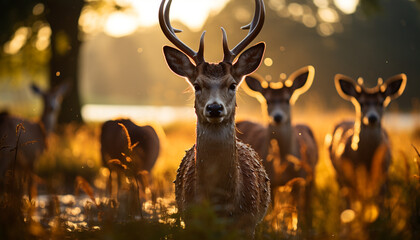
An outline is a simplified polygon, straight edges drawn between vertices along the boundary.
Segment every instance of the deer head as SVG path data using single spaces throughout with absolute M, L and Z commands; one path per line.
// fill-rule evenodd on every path
M 41 90 L 37 85 L 33 84 L 31 86 L 32 91 L 36 94 L 41 95 L 43 102 L 43 111 L 42 115 L 41 120 L 44 125 L 46 132 L 49 133 L 53 131 L 61 105 L 64 96 L 69 89 L 71 85 L 67 82 L 65 82 L 53 88 L 52 88 L 47 91 Z
M 252 73 L 259 67 L 265 50 L 265 43 L 259 43 L 244 52 L 234 61 L 240 53 L 258 34 L 263 26 L 265 13 L 264 4 L 262 0 L 255 0 L 256 4 L 255 16 L 249 25 L 242 27 L 242 29 L 249 29 L 247 36 L 236 46 L 231 51 L 228 47 L 226 31 L 222 27 L 224 60 L 222 62 L 216 63 L 209 63 L 204 60 L 204 31 L 201 37 L 198 53 L 196 52 L 183 43 L 175 34 L 182 31 L 172 28 L 169 19 L 169 13 L 171 0 L 165 5 L 166 0 L 163 0 L 160 6 L 159 13 L 159 20 L 162 31 L 165 35 L 178 49 L 168 46 L 164 46 L 163 50 L 166 61 L 170 69 L 176 74 L 187 79 L 187 82 L 194 87 L 195 95 L 195 107 L 198 121 L 204 123 L 221 123 L 230 120 L 234 117 L 236 104 L 236 91 L 244 76 Z
M 376 86 L 372 88 L 368 88 L 363 85 L 363 79 L 359 78 L 357 82 L 351 78 L 340 74 L 335 75 L 335 86 L 339 94 L 342 98 L 352 102 L 356 109 L 356 113 L 362 125 L 372 127 L 380 126 L 381 121 L 384 109 L 387 107 L 391 100 L 398 98 L 403 92 L 405 88 L 407 79 L 406 74 L 399 74 L 389 78 L 389 79 L 384 82 L 380 77 Z
M 270 123 L 274 125 L 281 125 L 286 123 L 290 123 L 290 108 L 295 103 L 299 96 L 308 90 L 312 84 L 314 77 L 315 70 L 313 66 L 306 66 L 292 73 L 288 79 L 284 81 L 272 82 L 268 83 L 259 76 L 257 75 L 251 76 L 247 76 L 245 80 L 248 89 L 246 90 L 248 94 L 257 98 L 263 106 L 267 106 L 267 112 L 270 118 Z

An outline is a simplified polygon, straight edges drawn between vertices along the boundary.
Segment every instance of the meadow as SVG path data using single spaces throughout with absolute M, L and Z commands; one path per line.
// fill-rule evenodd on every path
M 91 123 L 81 126 L 68 125 L 60 129 L 60 134 L 49 139 L 49 150 L 37 161 L 35 169 L 36 188 L 29 189 L 36 198 L 30 200 L 20 182 L 24 179 L 17 178 L 9 183 L 10 187 L 0 195 L 0 239 L 240 239 L 239 233 L 226 229 L 226 222 L 220 221 L 207 204 L 193 208 L 191 213 L 195 220 L 186 228 L 176 208 L 173 182 L 179 164 L 187 149 L 191 147 L 195 140 L 195 122 L 175 122 L 161 127 L 155 124 L 162 143 L 160 156 L 152 172 L 145 174 L 151 176 L 151 181 L 145 183 L 145 190 L 138 185 L 127 166 L 119 165 L 120 171 L 126 174 L 125 184 L 121 186 L 117 198 L 109 198 L 106 188 L 106 181 L 110 173 L 108 169 L 102 166 L 99 141 L 100 123 Z M 313 115 L 309 124 L 313 128 L 320 152 L 315 181 L 316 185 L 312 199 L 313 220 L 311 229 L 299 229 L 296 220 L 296 208 L 284 203 L 286 198 L 275 198 L 275 208 L 271 207 L 263 223 L 257 227 L 255 239 L 303 239 L 302 232 L 307 232 L 310 239 L 420 239 L 420 156 L 416 149 L 420 151 L 420 124 L 413 128 L 389 128 L 388 132 L 391 140 L 393 161 L 388 174 L 389 179 L 388 190 L 382 207 L 367 199 L 361 201 L 358 209 L 346 209 L 324 144 L 335 123 L 350 113 L 336 114 Z M 400 122 L 390 122 L 387 126 L 397 126 Z M 279 190 L 285 192 L 287 197 L 287 187 Z M 297 115 L 297 122 L 302 119 Z

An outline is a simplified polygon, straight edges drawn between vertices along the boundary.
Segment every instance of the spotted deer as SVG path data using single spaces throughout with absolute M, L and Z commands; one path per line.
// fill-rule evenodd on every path
M 386 185 L 386 177 L 389 166 L 391 162 L 389 139 L 387 133 L 383 128 L 381 122 L 384 111 L 390 102 L 400 96 L 405 89 L 407 78 L 405 74 L 399 74 L 389 78 L 385 82 L 379 77 L 377 86 L 368 89 L 363 83 L 363 79 L 359 78 L 357 82 L 351 78 L 340 74 L 335 75 L 335 86 L 340 96 L 344 99 L 352 102 L 356 111 L 356 117 L 354 121 L 344 121 L 335 126 L 329 146 L 329 152 L 332 164 L 336 171 L 336 175 L 338 182 L 347 201 L 348 206 L 354 200 L 364 200 L 368 201 L 383 196 Z
M 64 83 L 46 91 L 42 90 L 37 86 L 33 84 L 31 88 L 34 93 L 41 96 L 43 101 L 43 111 L 40 120 L 34 121 L 10 115 L 6 112 L 0 113 L 0 187 L 3 187 L 5 183 L 6 173 L 10 170 L 22 172 L 27 179 L 29 190 L 32 185 L 32 176 L 34 169 L 34 163 L 47 148 L 47 138 L 54 130 L 63 97 L 69 88 L 69 83 Z M 18 124 L 22 124 L 23 128 L 19 131 L 20 135 L 16 132 Z M 15 158 L 16 154 L 16 163 L 14 162 Z M 16 153 L 16 146 L 18 152 Z
M 226 32 L 222 27 L 224 59 L 218 63 L 211 63 L 205 62 L 203 54 L 204 46 L 204 33 L 202 34 L 198 53 L 184 44 L 175 34 L 178 30 L 171 27 L 169 19 L 170 0 L 165 7 L 166 0 L 163 0 L 159 10 L 159 20 L 162 31 L 165 35 L 178 49 L 168 46 L 163 46 L 163 52 L 169 68 L 176 74 L 187 79 L 187 82 L 193 86 L 195 94 L 194 106 L 197 118 L 196 135 L 196 144 L 186 152 L 178 170 L 175 182 L 175 192 L 177 205 L 180 211 L 184 212 L 191 206 L 205 201 L 209 202 L 219 217 L 231 220 L 232 224 L 249 237 L 253 236 L 256 225 L 262 220 L 266 212 L 270 199 L 269 180 L 260 159 L 254 150 L 236 138 L 235 127 L 236 95 L 237 87 L 245 76 L 255 71 L 260 65 L 265 49 L 265 43 L 259 43 L 240 54 L 243 49 L 254 40 L 262 28 L 264 22 L 265 12 L 263 0 L 255 0 L 256 8 L 254 17 L 251 23 L 243 28 L 250 30 L 244 39 L 230 51 L 228 47 Z M 186 223 L 188 228 L 188 217 L 186 217 Z
M 294 72 L 287 80 L 275 82 L 267 82 L 257 75 L 249 76 L 245 77 L 246 88 L 246 92 L 250 95 L 257 98 L 269 117 L 269 122 L 268 126 L 264 126 L 258 123 L 247 121 L 242 121 L 237 123 L 238 137 L 244 142 L 251 145 L 258 153 L 261 157 L 271 182 L 272 198 L 273 199 L 278 188 L 297 178 L 304 179 L 305 184 L 303 195 L 299 193 L 299 187 L 292 192 L 293 205 L 298 207 L 298 223 L 301 225 L 306 224 L 310 224 L 310 199 L 315 173 L 315 167 L 318 160 L 318 151 L 316 142 L 313 134 L 310 128 L 306 125 L 300 124 L 296 125 L 292 125 L 291 109 L 299 96 L 308 90 L 312 84 L 315 71 L 312 66 L 306 66 Z M 306 216 L 302 215 L 304 212 Z
M 107 121 L 102 125 L 100 138 L 101 146 L 101 153 L 103 165 L 109 168 L 112 173 L 113 165 L 112 160 L 118 159 L 120 163 L 130 168 L 129 170 L 141 184 L 143 191 L 147 184 L 148 183 L 143 182 L 145 175 L 149 175 L 159 155 L 160 149 L 160 143 L 159 138 L 154 128 L 148 125 L 142 126 L 137 125 L 128 119 L 119 119 Z M 112 194 L 112 188 L 111 173 L 109 177 L 108 185 L 110 193 Z

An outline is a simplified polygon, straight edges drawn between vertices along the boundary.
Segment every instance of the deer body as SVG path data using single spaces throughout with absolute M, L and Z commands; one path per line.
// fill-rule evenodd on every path
M 345 194 L 346 199 L 350 200 L 355 197 L 360 200 L 370 201 L 375 199 L 378 196 L 383 196 L 386 179 L 386 175 L 391 161 L 391 156 L 389 140 L 386 131 L 382 127 L 381 121 L 384 110 L 391 100 L 396 98 L 401 95 L 404 90 L 406 83 L 406 75 L 400 74 L 392 77 L 382 84 L 382 79 L 378 80 L 378 86 L 371 88 L 364 87 L 361 79 L 357 82 L 350 78 L 339 74 L 337 74 L 335 78 L 336 87 L 341 97 L 352 102 L 356 109 L 356 117 L 355 121 L 345 121 L 337 125 L 333 132 L 329 150 L 331 161 L 337 173 L 337 179 L 340 187 L 346 189 Z M 365 189 L 369 189 L 366 194 Z
M 184 52 L 168 46 L 163 47 L 164 55 L 169 68 L 176 74 L 187 79 L 194 88 L 195 94 L 195 101 L 194 106 L 197 117 L 196 144 L 187 152 L 180 165 L 175 182 L 175 192 L 177 204 L 180 211 L 184 212 L 193 205 L 208 202 L 219 217 L 233 220 L 232 224 L 249 237 L 252 237 L 257 223 L 261 221 L 266 212 L 270 199 L 269 181 L 260 159 L 254 150 L 236 139 L 235 125 L 236 91 L 244 76 L 254 72 L 260 65 L 265 49 L 265 43 L 260 43 L 250 48 L 241 54 L 234 63 L 235 57 L 257 36 L 263 25 L 265 13 L 264 4 L 262 0 L 256 0 L 256 8 L 253 22 L 243 29 L 249 29 L 248 35 L 235 47 L 231 50 L 228 49 L 226 33 L 222 27 L 223 39 L 224 61 L 217 63 L 209 63 L 204 61 L 204 32 L 201 38 L 199 51 L 195 52 L 179 40 L 175 34 L 181 31 L 172 28 L 169 22 L 169 10 L 171 1 L 165 6 L 165 0 L 163 0 L 159 12 L 159 19 L 162 30 L 168 39 Z M 186 223 L 188 228 L 188 217 Z M 194 60 L 194 65 L 190 60 Z
M 43 112 L 39 121 L 32 121 L 14 116 L 4 112 L 0 114 L 0 147 L 4 147 L 0 151 L 0 157 L 1 161 L 0 166 L 0 177 L 2 183 L 6 173 L 6 172 L 16 166 L 16 170 L 22 171 L 28 176 L 33 173 L 35 162 L 39 157 L 47 148 L 47 138 L 53 131 L 55 127 L 58 113 L 59 111 L 63 96 L 69 87 L 68 84 L 63 84 L 47 91 L 43 91 L 36 86 L 32 84 L 32 90 L 43 97 Z M 24 129 L 20 129 L 20 135 L 16 132 L 18 124 L 22 124 Z M 15 153 L 16 155 L 16 162 L 14 166 Z M 16 152 L 15 146 L 17 146 L 17 154 Z
M 159 138 L 155 130 L 150 125 L 139 126 L 128 119 L 119 119 L 105 122 L 102 126 L 100 139 L 101 145 L 101 153 L 103 165 L 109 168 L 110 172 L 108 183 L 109 192 L 112 196 L 113 191 L 112 184 L 112 177 L 113 165 L 108 161 L 118 159 L 121 167 L 121 164 L 125 165 L 130 173 L 141 185 L 143 193 L 148 184 L 144 177 L 149 177 L 149 174 L 154 166 L 160 151 L 160 143 Z M 117 182 L 119 186 L 120 181 L 120 177 L 118 177 Z M 131 160 L 127 161 L 127 156 Z M 116 172 L 119 176 L 119 171 Z M 119 188 L 117 188 L 118 193 Z
M 102 125 L 100 142 L 101 140 L 101 152 L 103 164 L 107 166 L 109 160 L 114 159 L 119 159 L 122 163 L 126 162 L 125 157 L 122 153 L 131 158 L 136 172 L 145 170 L 150 173 L 158 157 L 160 148 L 160 143 L 159 138 L 155 130 L 150 125 L 139 126 L 128 119 L 119 119 L 117 120 L 111 120 L 106 122 Z M 123 128 L 119 124 L 119 123 L 124 125 L 128 132 L 130 139 L 132 145 L 137 144 L 130 152 L 127 136 Z

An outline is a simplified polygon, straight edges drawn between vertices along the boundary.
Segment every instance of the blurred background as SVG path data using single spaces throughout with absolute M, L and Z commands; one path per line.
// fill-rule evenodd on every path
M 183 229 L 178 216 L 171 215 L 175 212 L 173 181 L 180 162 L 185 153 L 195 142 L 195 116 L 193 106 L 193 93 L 186 81 L 172 73 L 166 65 L 162 52 L 163 45 L 172 45 L 164 36 L 158 24 L 158 10 L 161 0 L 0 0 L 0 114 L 4 111 L 30 119 L 38 119 L 42 110 L 42 100 L 29 89 L 32 82 L 44 89 L 56 86 L 63 82 L 71 82 L 71 88 L 62 104 L 59 121 L 64 127 L 47 141 L 50 147 L 35 163 L 33 171 L 39 178 L 39 193 L 35 213 L 30 202 L 10 201 L 19 205 L 10 209 L 0 196 L 0 224 L 0 235 L 12 229 L 14 236 L 10 239 L 27 239 L 28 234 L 42 238 L 63 239 L 67 236 L 72 239 L 85 239 L 92 232 L 95 239 L 112 234 L 120 239 L 144 238 L 149 239 L 163 239 L 169 233 L 182 233 Z M 313 129 L 319 149 L 319 160 L 316 170 L 316 187 L 312 201 L 314 217 L 312 233 L 318 239 L 335 239 L 341 231 L 339 223 L 369 224 L 367 228 L 377 238 L 359 238 L 365 234 L 355 232 L 356 239 L 419 239 L 420 176 L 420 155 L 413 149 L 420 146 L 420 0 L 265 0 L 266 16 L 264 27 L 253 44 L 262 41 L 267 43 L 265 57 L 257 73 L 269 82 L 285 79 L 296 70 L 307 65 L 315 66 L 315 79 L 309 91 L 302 95 L 293 108 L 293 122 L 305 122 Z M 354 118 L 354 106 L 338 96 L 333 79 L 337 72 L 354 78 L 363 77 L 367 87 L 375 87 L 379 78 L 386 79 L 401 72 L 408 75 L 407 87 L 401 97 L 391 103 L 383 119 L 392 143 L 393 163 L 389 169 L 390 182 L 385 211 L 373 205 L 360 215 L 369 220 L 349 218 L 342 209 L 344 205 L 324 141 L 330 136 L 334 124 L 346 117 Z M 103 121 L 118 117 L 131 117 L 134 122 L 153 125 L 161 142 L 161 153 L 151 173 L 153 181 L 146 195 L 142 211 L 146 219 L 158 220 L 161 225 L 137 223 L 113 230 L 114 223 L 126 221 L 138 204 L 128 204 L 128 197 L 118 205 L 110 198 L 98 198 L 106 195 L 106 182 L 110 173 L 100 155 L 100 125 Z M 254 11 L 254 0 L 173 0 L 171 11 L 172 27 L 184 30 L 177 36 L 191 48 L 197 50 L 201 33 L 206 30 L 204 56 L 208 62 L 217 62 L 223 59 L 221 25 L 227 30 L 230 49 L 241 41 L 248 32 L 239 29 L 251 21 Z M 237 99 L 238 103 L 237 119 L 264 121 L 259 102 L 240 88 Z M 257 239 L 279 239 L 277 212 L 273 210 L 257 232 Z M 211 232 L 214 228 L 219 230 L 220 224 L 209 226 L 207 219 L 198 229 Z M 31 220 L 26 229 L 22 224 L 32 217 L 40 220 L 42 226 Z M 180 239 L 197 239 L 188 230 Z M 28 217 L 15 218 L 22 208 L 27 212 Z M 79 188 L 89 195 L 77 200 Z M 78 229 L 85 229 L 86 235 L 78 235 Z M 144 237 L 152 233 L 162 237 Z M 296 221 L 291 229 L 297 233 Z M 127 177 L 127 186 L 134 186 Z M 131 238 L 120 236 L 127 233 Z M 216 237 L 206 239 L 229 239 Z
M 0 4 L 0 109 L 25 116 L 39 116 L 41 109 L 41 100 L 31 93 L 28 86 L 34 82 L 45 88 L 66 81 L 72 82 L 72 91 L 64 101 L 60 122 L 100 121 L 122 115 L 165 123 L 181 119 L 193 119 L 192 98 L 185 81 L 172 73 L 166 65 L 161 49 L 164 44 L 172 45 L 163 35 L 156 19 L 160 1 L 144 0 L 75 0 L 71 1 L 51 0 L 2 0 Z M 306 65 L 313 65 L 316 70 L 313 86 L 297 103 L 297 109 L 332 112 L 342 107 L 352 111 L 353 107 L 338 96 L 333 83 L 334 74 L 341 73 L 354 78 L 363 77 L 367 86 L 374 87 L 379 76 L 385 79 L 399 73 L 407 73 L 408 85 L 403 95 L 390 106 L 392 111 L 417 113 L 420 109 L 420 66 L 420 1 L 412 0 L 266 0 L 266 18 L 264 27 L 255 42 L 266 41 L 267 48 L 264 61 L 257 73 L 269 81 L 287 78 L 294 71 Z M 253 18 L 254 1 L 232 0 L 175 0 L 172 5 L 171 20 L 174 27 L 184 31 L 177 36 L 193 49 L 197 48 L 202 30 L 208 31 L 205 38 L 205 60 L 216 62 L 222 60 L 221 25 L 227 30 L 230 47 L 235 45 L 248 33 L 239 29 Z M 239 96 L 239 119 L 252 115 L 259 116 L 258 103 L 241 90 Z

